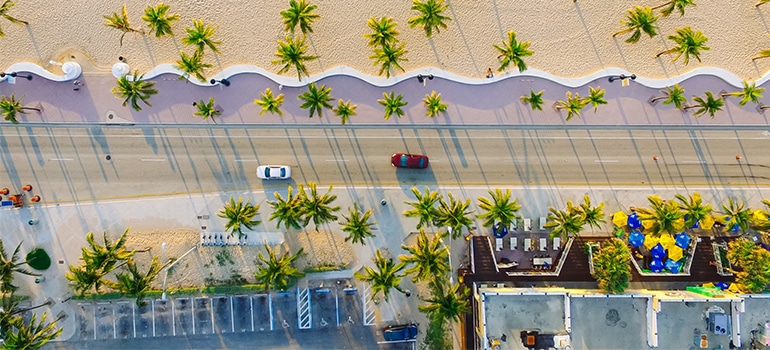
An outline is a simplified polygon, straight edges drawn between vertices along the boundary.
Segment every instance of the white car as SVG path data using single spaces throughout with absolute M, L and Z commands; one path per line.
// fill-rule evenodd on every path
M 258 166 L 256 173 L 257 177 L 261 179 L 267 180 L 276 179 L 289 179 L 291 176 L 291 170 L 290 166 L 284 165 L 268 165 L 264 166 Z

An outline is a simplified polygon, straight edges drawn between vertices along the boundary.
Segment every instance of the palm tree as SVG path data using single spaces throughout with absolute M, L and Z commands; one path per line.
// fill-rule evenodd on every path
M 278 257 L 274 251 L 269 245 L 265 244 L 265 249 L 268 255 L 266 259 L 261 252 L 258 253 L 257 270 L 254 274 L 257 282 L 265 285 L 265 288 L 281 291 L 286 290 L 291 284 L 293 280 L 304 276 L 305 275 L 293 266 L 293 262 L 303 254 L 303 248 L 299 249 L 296 254 L 292 255 L 287 252 Z
M 449 265 L 449 248 L 443 244 L 443 235 L 440 231 L 432 239 L 428 239 L 425 230 L 421 228 L 418 235 L 416 244 L 412 246 L 401 245 L 401 248 L 407 251 L 411 255 L 403 255 L 398 258 L 406 264 L 413 264 L 413 266 L 404 272 L 406 275 L 415 274 L 412 278 L 413 282 L 422 281 L 427 281 L 443 278 L 451 268 Z
M 450 287 L 445 285 L 444 282 L 436 280 L 431 283 L 432 296 L 427 299 L 423 299 L 427 304 L 418 306 L 419 310 L 427 314 L 431 318 L 437 318 L 447 320 L 451 322 L 461 322 L 465 314 L 471 313 L 470 300 L 470 290 L 461 283 L 457 283 Z
M 613 236 L 611 239 L 603 242 L 600 249 L 593 254 L 593 277 L 596 278 L 600 289 L 606 293 L 619 294 L 624 292 L 628 287 L 631 276 L 630 258 L 631 256 L 628 246 L 625 242 Z
M 727 93 L 721 95 L 723 98 L 728 96 L 741 97 L 741 101 L 739 103 L 740 106 L 744 106 L 750 101 L 758 104 L 760 103 L 759 99 L 763 97 L 762 93 L 766 89 L 761 87 L 757 88 L 756 86 L 756 82 L 752 82 L 750 83 L 745 80 L 743 82 L 744 86 L 742 91 L 733 92 Z
M 302 204 L 302 212 L 304 219 L 304 226 L 307 226 L 312 219 L 317 232 L 319 224 L 320 225 L 337 220 L 337 216 L 333 214 L 341 209 L 339 206 L 332 206 L 332 203 L 337 199 L 337 195 L 331 193 L 334 187 L 330 185 L 327 194 L 319 195 L 317 189 L 317 184 L 313 182 L 309 182 L 307 186 L 310 192 L 305 192 L 305 187 L 301 184 L 298 185 L 298 195 Z
M 685 213 L 681 210 L 679 205 L 673 200 L 664 200 L 656 195 L 647 197 L 650 204 L 650 208 L 640 208 L 632 207 L 632 210 L 636 211 L 640 220 L 643 224 L 645 234 L 649 234 L 653 236 L 659 236 L 664 233 L 674 235 L 684 230 L 684 217 Z
M 473 223 L 471 216 L 473 211 L 468 209 L 470 205 L 471 200 L 467 199 L 463 202 L 455 199 L 452 193 L 448 193 L 449 202 L 446 202 L 442 199 L 440 200 L 437 208 L 438 214 L 435 221 L 439 226 L 446 226 L 451 229 L 451 238 L 455 239 L 462 234 L 462 228 L 466 227 L 469 231 Z
M 312 12 L 317 9 L 317 5 L 311 5 L 305 0 L 289 0 L 290 7 L 286 10 L 279 12 L 284 21 L 285 31 L 290 32 L 293 36 L 296 26 L 299 25 L 300 29 L 303 34 L 312 33 L 313 31 L 311 25 L 316 19 L 320 18 L 320 16 Z
M 116 282 L 109 282 L 108 285 L 112 288 L 121 291 L 121 293 L 136 297 L 136 306 L 141 307 L 147 304 L 143 301 L 147 292 L 151 290 L 151 284 L 159 274 L 163 268 L 160 263 L 157 257 L 153 257 L 151 261 L 150 266 L 145 273 L 139 271 L 133 259 L 129 259 L 126 265 L 128 272 L 119 272 L 116 276 Z
M 19 314 L 23 312 L 19 312 L 18 308 L 19 304 L 19 298 L 12 293 L 2 293 L 0 296 L 0 339 L 5 339 L 8 333 L 12 328 L 14 324 L 20 322 L 21 317 Z
M 522 103 L 529 104 L 532 110 L 542 110 L 543 101 L 542 97 L 544 93 L 544 89 L 537 93 L 531 89 L 530 91 L 530 95 L 528 96 L 525 95 L 520 97 Z
M 395 264 L 392 258 L 384 258 L 379 248 L 375 253 L 375 261 L 376 270 L 367 266 L 363 267 L 364 273 L 359 272 L 355 272 L 354 276 L 361 281 L 370 283 L 374 292 L 369 299 L 375 300 L 379 293 L 383 293 L 383 298 L 388 301 L 391 289 L 395 289 L 402 293 L 406 293 L 400 286 L 400 281 L 405 275 L 400 273 L 407 265 L 403 262 Z
M 93 232 L 88 232 L 86 236 L 88 247 L 81 248 L 82 254 L 81 259 L 85 266 L 93 270 L 101 271 L 106 274 L 114 270 L 119 262 L 126 261 L 130 258 L 135 255 L 136 251 L 128 250 L 125 246 L 130 228 L 127 228 L 121 236 L 113 242 L 108 238 L 107 231 L 103 232 L 103 245 L 96 243 Z
M 388 79 L 391 75 L 391 71 L 397 68 L 405 72 L 404 68 L 400 64 L 401 60 L 407 63 L 408 59 L 402 57 L 408 52 L 405 48 L 405 42 L 395 42 L 393 43 L 386 43 L 381 46 L 374 49 L 374 54 L 369 57 L 370 59 L 374 60 L 373 66 L 381 65 L 379 70 L 378 75 L 385 73 Z
M 209 118 L 215 123 L 216 123 L 215 117 L 219 117 L 222 113 L 221 109 L 217 108 L 215 105 L 215 98 L 212 96 L 207 104 L 203 99 L 193 104 L 197 107 L 197 111 L 193 115 L 202 117 L 204 121 Z
M 16 99 L 14 95 L 11 95 L 9 98 L 5 96 L 0 97 L 0 113 L 4 114 L 4 119 L 13 123 L 14 124 L 18 124 L 17 115 L 20 114 L 27 114 L 26 110 L 34 110 L 41 113 L 42 109 L 41 108 L 31 107 L 26 107 L 22 105 L 21 99 Z
M 127 33 L 132 32 L 144 34 L 142 31 L 135 29 L 130 26 L 129 20 L 127 14 L 126 5 L 123 5 L 121 14 L 115 13 L 111 16 L 103 16 L 105 20 L 105 26 L 117 29 L 123 32 L 120 37 L 120 46 L 122 47 L 123 38 Z
M 302 203 L 299 195 L 293 195 L 292 192 L 293 188 L 289 185 L 288 190 L 287 198 L 285 199 L 277 192 L 274 193 L 275 201 L 267 200 L 273 211 L 269 218 L 270 221 L 277 220 L 276 228 L 280 228 L 280 225 L 283 223 L 286 229 L 294 229 L 298 230 L 302 228 Z
M 415 217 L 420 218 L 416 228 L 420 229 L 425 226 L 434 223 L 439 214 L 436 204 L 442 199 L 441 195 L 436 191 L 432 191 L 426 186 L 425 191 L 423 195 L 415 186 L 410 189 L 416 198 L 415 202 L 403 201 L 413 208 L 403 212 L 403 215 L 407 217 Z
M 619 22 L 627 28 L 613 34 L 612 36 L 614 37 L 621 34 L 632 32 L 632 34 L 625 42 L 630 43 L 634 43 L 638 42 L 643 32 L 652 38 L 658 34 L 657 32 L 658 28 L 656 24 L 658 17 L 653 14 L 653 9 L 648 6 L 636 6 L 635 8 L 627 10 L 626 19 Z
M 239 239 L 243 237 L 242 227 L 251 230 L 262 222 L 256 218 L 259 214 L 258 212 L 260 205 L 253 205 L 250 198 L 244 205 L 240 196 L 237 203 L 232 195 L 228 204 L 227 202 L 217 215 L 221 218 L 228 219 L 224 228 L 232 234 L 237 232 Z
M 102 278 L 107 274 L 92 263 L 84 262 L 84 264 L 79 266 L 71 265 L 69 266 L 69 270 L 65 275 L 66 279 L 70 281 L 70 284 L 77 294 L 81 295 L 81 296 L 93 288 L 95 292 L 98 292 L 100 287 L 103 283 Z
M 184 73 L 180 75 L 179 80 L 187 79 L 189 81 L 190 76 L 193 75 L 200 81 L 205 82 L 204 69 L 212 68 L 212 65 L 202 61 L 203 55 L 203 51 L 195 51 L 193 55 L 189 56 L 183 52 L 180 52 L 180 60 L 177 61 L 175 67 Z
M 494 191 L 488 190 L 491 199 L 482 196 L 478 197 L 478 207 L 486 212 L 476 216 L 480 219 L 485 219 L 483 226 L 488 227 L 492 227 L 497 221 L 504 227 L 509 227 L 513 221 L 520 217 L 516 214 L 522 207 L 518 203 L 518 199 L 514 198 L 511 202 L 511 193 L 510 189 L 506 190 L 504 194 L 499 188 Z
M 549 215 L 548 213 L 544 227 L 547 229 L 551 229 L 550 237 L 560 237 L 569 238 L 578 235 L 581 231 L 585 223 L 585 214 L 579 207 L 575 207 L 571 201 L 567 201 L 567 206 L 566 210 L 558 210 L 553 207 L 549 207 Z
M 218 54 L 219 52 L 217 46 L 221 44 L 221 41 L 214 41 L 212 38 L 216 31 L 217 30 L 209 25 L 205 25 L 203 19 L 193 20 L 193 27 L 184 29 L 188 35 L 181 40 L 184 45 L 195 46 L 197 51 L 203 51 L 205 47 L 209 47 L 214 53 Z
M 589 88 L 590 93 L 589 96 L 584 98 L 584 102 L 586 105 L 590 103 L 594 107 L 594 111 L 597 111 L 599 105 L 609 103 L 604 99 L 605 91 L 606 90 L 599 87 L 596 88 L 590 87 Z
M 411 10 L 419 12 L 418 14 L 407 21 L 411 28 L 418 26 L 423 28 L 428 38 L 432 37 L 433 31 L 434 29 L 438 34 L 441 28 L 446 29 L 447 27 L 446 21 L 450 21 L 452 19 L 442 14 L 449 7 L 443 3 L 443 0 L 426 0 L 422 2 L 418 0 L 413 0 L 413 4 Z
M 557 111 L 561 109 L 566 109 L 567 113 L 566 122 L 576 116 L 580 117 L 581 110 L 586 106 L 588 102 L 584 99 L 581 99 L 578 93 L 572 94 L 569 90 L 566 93 L 567 100 L 560 100 L 554 105 L 554 109 Z
M 502 62 L 497 72 L 502 72 L 512 63 L 517 66 L 518 70 L 522 72 L 528 68 L 522 58 L 533 55 L 534 51 L 528 49 L 530 42 L 518 42 L 516 39 L 516 34 L 512 31 L 508 31 L 508 42 L 503 42 L 503 46 L 493 45 L 499 52 L 500 54 L 497 58 Z
M 372 232 L 374 224 L 369 222 L 373 212 L 371 208 L 362 213 L 357 203 L 354 203 L 354 207 L 349 209 L 349 216 L 342 215 L 346 220 L 342 227 L 342 231 L 348 233 L 348 237 L 345 238 L 345 241 L 351 241 L 351 243 L 358 243 L 362 245 L 366 245 L 365 240 L 368 237 L 376 237 Z
M 721 206 L 723 210 L 722 212 L 726 217 L 725 227 L 730 230 L 737 226 L 740 228 L 741 232 L 745 234 L 751 224 L 751 217 L 752 209 L 745 207 L 744 201 L 739 203 L 732 198 L 729 198 L 727 204 L 722 203 Z
M 367 22 L 367 26 L 372 29 L 373 33 L 363 35 L 363 37 L 369 39 L 368 44 L 370 46 L 380 46 L 396 44 L 398 40 L 397 37 L 399 33 L 396 29 L 397 23 L 390 17 L 382 17 L 378 20 L 372 16 Z
M 675 42 L 676 46 L 670 49 L 661 52 L 656 55 L 657 58 L 664 54 L 677 54 L 672 61 L 673 62 L 677 61 L 682 56 L 684 56 L 684 64 L 689 65 L 690 56 L 692 56 L 701 62 L 700 55 L 700 50 L 711 50 L 705 44 L 708 40 L 704 34 L 700 31 L 694 32 L 688 25 L 687 27 L 676 29 L 676 35 L 669 35 L 668 39 Z
M 22 267 L 28 263 L 24 261 L 20 261 L 19 252 L 20 254 L 21 242 L 17 245 L 14 251 L 9 258 L 4 247 L 2 239 L 0 239 L 0 292 L 5 293 L 10 293 L 15 291 L 19 288 L 13 284 L 14 273 L 18 273 L 30 276 L 39 276 L 41 275 L 30 272 Z
M 301 79 L 303 74 L 309 77 L 309 76 L 305 63 L 317 59 L 317 56 L 307 55 L 305 53 L 307 46 L 305 37 L 298 37 L 294 38 L 287 35 L 284 40 L 278 40 L 279 47 L 275 55 L 280 59 L 270 62 L 274 65 L 284 65 L 277 73 L 280 74 L 287 72 L 293 67 L 296 69 L 299 81 Z
M 255 99 L 254 103 L 262 107 L 259 116 L 263 115 L 265 112 L 269 112 L 283 116 L 283 112 L 281 111 L 280 107 L 284 101 L 284 94 L 282 93 L 277 96 L 274 96 L 272 91 L 270 88 L 266 88 L 265 92 L 260 93 L 260 99 Z
M 383 93 L 384 99 L 379 99 L 377 102 L 384 107 L 385 112 L 384 117 L 387 121 L 394 114 L 399 117 L 399 118 L 405 114 L 401 107 L 405 106 L 409 103 L 403 100 L 403 95 L 401 94 L 395 95 L 395 92 L 392 90 L 390 94 L 386 93 Z
M 669 1 L 661 5 L 655 7 L 652 9 L 657 9 L 662 8 L 661 13 L 664 17 L 668 17 L 675 9 L 680 13 L 680 17 L 685 15 L 685 6 L 697 6 L 694 4 L 694 0 L 669 0 Z
M 117 79 L 117 86 L 112 89 L 112 92 L 116 97 L 125 99 L 122 104 L 124 107 L 130 102 L 132 108 L 137 111 L 141 111 L 142 109 L 138 102 L 140 101 L 150 107 L 152 107 L 148 100 L 153 95 L 157 94 L 159 91 L 153 88 L 155 83 L 151 81 L 147 81 L 143 80 L 143 75 L 139 75 L 137 71 L 130 80 L 128 74 Z
M 173 22 L 180 19 L 179 14 L 167 14 L 170 6 L 160 3 L 154 7 L 148 5 L 145 9 L 145 14 L 142 18 L 150 29 L 150 33 L 155 33 L 156 39 L 166 35 L 174 36 L 171 26 Z
M 357 108 L 357 105 L 351 105 L 350 99 L 346 102 L 339 98 L 338 102 L 338 106 L 335 108 L 333 108 L 334 114 L 340 117 L 344 126 L 348 121 L 350 117 L 356 115 L 355 109 Z
M 441 113 L 445 113 L 447 109 L 447 104 L 441 103 L 441 94 L 437 94 L 434 89 L 430 94 L 426 94 L 425 98 L 423 100 L 425 106 L 427 111 L 425 116 L 435 117 Z
M 661 90 L 662 96 L 653 97 L 647 101 L 654 105 L 659 99 L 665 99 L 662 103 L 666 105 L 673 104 L 678 109 L 682 109 L 687 100 L 684 94 L 685 91 L 683 87 L 682 87 L 677 84 L 673 86 L 667 87 L 666 90 Z
M 25 349 L 34 350 L 39 349 L 52 340 L 56 338 L 62 333 L 63 329 L 59 328 L 55 330 L 57 322 L 61 320 L 64 315 L 50 323 L 45 323 L 47 314 L 43 313 L 39 321 L 37 319 L 37 314 L 35 312 L 27 325 L 20 320 L 14 324 L 12 330 L 7 333 L 3 343 L 3 348 L 8 349 Z
M 298 96 L 298 100 L 304 101 L 300 106 L 300 108 L 308 110 L 310 119 L 317 112 L 320 119 L 322 116 L 322 112 L 324 108 L 331 109 L 333 108 L 329 102 L 334 100 L 331 96 L 332 87 L 327 88 L 325 84 L 321 85 L 319 89 L 314 81 L 308 86 L 308 90 Z
M 17 4 L 14 0 L 5 0 L 1 6 L 0 4 L 0 17 L 4 18 L 12 23 L 22 25 L 28 25 L 28 22 L 20 20 L 8 14 L 8 12 L 11 8 Z M 0 27 L 0 37 L 5 37 L 5 34 Z
M 758 54 L 758 55 L 752 58 L 752 61 L 764 58 L 766 58 L 770 57 L 770 49 L 766 50 L 761 50 Z
M 591 204 L 590 198 L 588 195 L 584 195 L 584 201 L 579 206 L 579 207 L 583 214 L 583 223 L 588 225 L 593 228 L 601 229 L 601 224 L 605 224 L 606 220 L 604 219 L 605 215 L 603 211 L 605 204 L 604 202 L 600 202 L 598 206 L 592 207 Z
M 687 197 L 680 194 L 675 195 L 675 198 L 680 202 L 679 207 L 685 214 L 685 228 L 693 228 L 700 223 L 704 221 L 707 217 L 711 216 L 713 210 L 710 204 L 704 204 L 701 196 L 698 192 L 694 192 L 693 194 Z
M 770 0 L 759 0 L 759 2 L 754 6 L 758 7 L 763 4 L 770 2 Z
M 695 111 L 694 116 L 699 117 L 704 114 L 708 113 L 712 119 L 717 111 L 721 111 L 724 104 L 724 101 L 720 98 L 715 98 L 711 92 L 707 91 L 705 93 L 706 97 L 705 99 L 701 97 L 693 96 L 693 101 L 696 102 L 692 105 L 683 107 L 684 111 L 693 108 L 699 108 Z

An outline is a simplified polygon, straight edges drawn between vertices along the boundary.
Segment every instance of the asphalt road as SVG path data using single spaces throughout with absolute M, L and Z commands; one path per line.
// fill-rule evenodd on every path
M 0 131 L 0 186 L 18 190 L 25 184 L 32 184 L 45 202 L 115 198 L 178 193 L 227 191 L 251 188 L 276 188 L 285 186 L 287 182 L 258 180 L 254 172 L 258 164 L 286 164 L 293 167 L 293 183 L 317 182 L 323 185 L 353 186 L 360 185 L 400 186 L 427 185 L 503 186 L 509 185 L 556 186 L 636 186 L 665 185 L 716 186 L 766 186 L 770 184 L 769 157 L 766 147 L 770 134 L 760 129 L 721 131 L 717 130 L 583 129 L 525 128 L 509 129 L 492 126 L 485 128 L 322 128 L 151 127 L 142 128 L 111 126 L 67 127 L 5 126 Z M 398 170 L 390 166 L 390 155 L 395 152 L 421 153 L 430 156 L 431 167 L 426 170 Z

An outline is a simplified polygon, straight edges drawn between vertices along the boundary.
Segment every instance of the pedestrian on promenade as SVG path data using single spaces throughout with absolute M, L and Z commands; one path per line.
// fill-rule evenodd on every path
M 493 78 L 493 76 L 494 76 L 491 68 L 488 68 L 486 77 L 489 78 Z

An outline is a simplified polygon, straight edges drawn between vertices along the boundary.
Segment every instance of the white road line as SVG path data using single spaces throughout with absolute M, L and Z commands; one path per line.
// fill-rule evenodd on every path
M 211 325 L 211 331 L 213 335 L 215 333 L 214 320 L 214 316 L 213 309 L 214 311 L 213 303 L 213 299 L 211 298 L 209 298 L 210 311 Z
M 335 287 L 335 294 L 336 314 L 336 324 L 339 328 L 340 323 L 339 318 L 340 320 L 339 311 L 339 287 Z
M 195 334 L 195 329 L 196 331 L 195 322 L 195 318 L 194 303 L 194 299 L 191 297 L 190 299 L 192 316 L 193 334 L 194 336 Z
M 153 337 L 155 337 L 156 336 L 155 323 L 154 303 L 154 299 L 152 300 L 151 301 L 152 312 L 153 326 Z
M 169 299 L 169 303 L 171 304 L 172 310 L 172 335 L 176 336 L 175 323 L 175 305 L 171 299 Z
M 328 162 L 347 162 L 350 160 L 342 159 L 328 159 L 324 161 Z
M 594 160 L 595 163 L 617 163 L 620 161 L 616 160 Z
M 70 158 L 49 158 L 49 161 L 71 161 L 74 159 Z
M 146 162 L 163 162 L 167 160 L 166 158 L 142 158 L 141 161 Z
M 252 159 L 235 159 L 234 162 L 258 162 L 258 160 Z
M 96 328 L 96 318 L 97 306 L 94 306 L 92 309 L 94 313 L 93 319 L 94 323 L 94 340 L 98 339 L 97 338 L 96 333 L 97 326 Z
M 251 323 L 252 327 L 252 333 L 255 329 L 254 322 L 254 315 L 253 300 L 253 296 L 248 296 L 250 304 Z
M 274 330 L 273 319 L 273 310 L 272 299 L 271 294 L 268 294 L 269 308 L 269 314 L 270 326 L 270 330 L 272 331 Z
M 230 302 L 231 312 L 231 328 L 233 333 L 235 332 L 234 327 L 234 317 L 232 296 L 229 297 Z
M 134 338 L 136 338 L 136 326 L 135 303 L 132 303 L 132 314 L 133 326 L 133 330 Z

